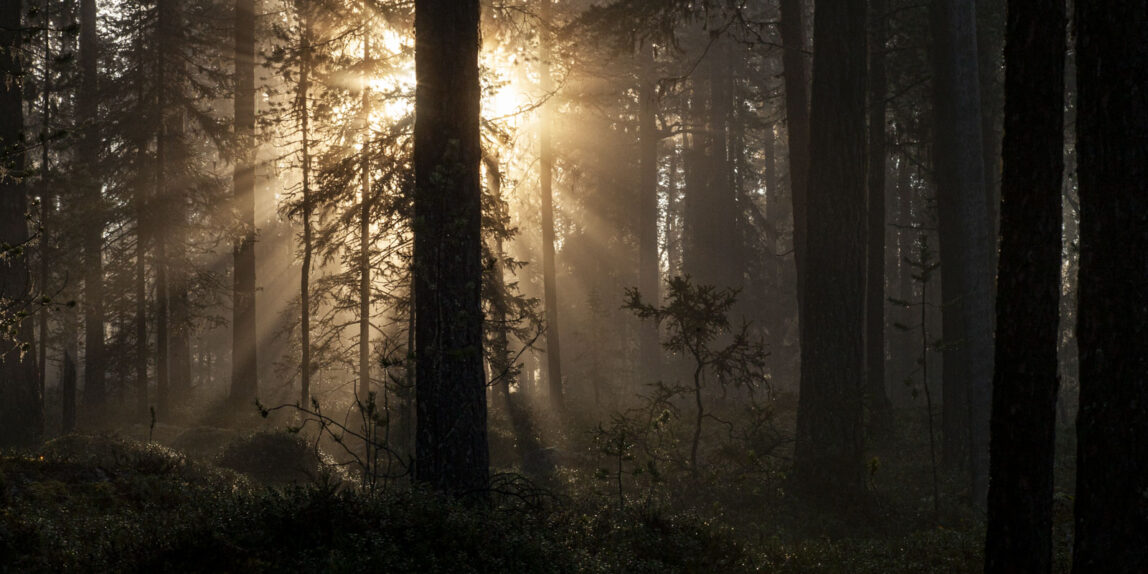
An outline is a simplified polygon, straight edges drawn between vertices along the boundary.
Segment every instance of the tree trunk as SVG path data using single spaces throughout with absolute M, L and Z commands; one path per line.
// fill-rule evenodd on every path
M 310 405 L 312 368 L 311 363 L 310 318 L 310 277 L 313 253 L 312 236 L 312 202 L 310 184 L 311 175 L 310 122 L 309 93 L 312 62 L 312 39 L 313 33 L 310 3 L 301 3 L 300 15 L 302 24 L 301 53 L 299 79 L 296 97 L 296 105 L 300 117 L 301 145 L 303 257 L 300 281 L 300 296 L 301 314 L 300 321 L 301 343 L 301 396 L 300 405 L 307 409 Z
M 988 430 L 992 377 L 992 255 L 983 166 L 980 101 L 973 0 L 939 0 L 932 5 L 936 140 L 936 165 L 942 278 L 944 362 L 943 454 L 949 465 L 967 458 L 971 481 L 971 501 L 983 508 L 987 492 Z
M 80 178 L 88 214 L 81 230 L 83 247 L 84 361 L 84 403 L 94 410 L 102 406 L 106 398 L 106 370 L 104 344 L 104 292 L 102 251 L 105 214 L 103 199 L 95 171 L 99 161 L 100 137 L 98 127 L 97 57 L 98 43 L 96 17 L 96 0 L 80 0 L 80 55 L 81 81 L 76 113 L 83 121 L 77 153 L 81 169 Z
M 49 177 L 51 108 L 51 62 L 53 58 L 51 48 L 51 33 L 52 25 L 49 6 L 45 0 L 41 8 L 42 42 L 43 52 L 41 96 L 41 109 L 40 171 L 39 175 L 41 208 L 40 237 L 38 242 L 40 270 L 37 289 L 41 297 L 52 297 L 52 291 L 50 287 L 50 265 L 53 259 L 52 246 L 53 223 L 52 218 L 55 201 L 50 185 Z M 48 365 L 47 356 L 49 335 L 48 306 L 42 304 L 38 314 L 39 325 L 38 370 L 38 386 L 41 399 L 46 398 L 46 385 Z M 39 420 L 43 423 L 43 412 Z M 37 431 L 42 434 L 42 428 Z
M 787 122 L 790 188 L 794 226 L 794 257 L 796 272 L 799 309 L 804 292 L 807 227 L 807 192 L 810 173 L 810 129 L 808 87 L 808 78 L 806 64 L 802 0 L 781 0 L 780 5 L 781 16 L 779 29 L 784 50 L 783 59 Z
M 164 253 L 166 288 L 158 291 L 166 294 L 166 353 L 159 353 L 167 356 L 167 395 L 160 404 L 181 404 L 188 396 L 191 386 L 191 359 L 190 355 L 191 315 L 189 296 L 189 261 L 187 256 L 188 228 L 188 187 L 185 180 L 188 170 L 185 139 L 185 115 L 176 98 L 186 90 L 184 60 L 182 56 L 185 50 L 181 7 L 178 1 L 164 0 L 160 2 L 160 17 L 158 27 L 161 37 L 164 67 L 170 74 L 160 88 L 162 94 L 171 94 L 161 105 L 161 136 L 164 142 L 164 159 L 161 166 L 167 176 L 162 188 L 163 219 L 167 238 Z M 161 332 L 157 326 L 157 338 Z
M 152 219 L 152 229 L 158 230 L 153 237 L 154 247 L 154 263 L 156 278 L 154 306 L 156 338 L 156 411 L 163 415 L 167 414 L 169 394 L 168 315 L 168 286 L 167 233 L 157 232 L 162 229 L 166 230 L 171 223 L 168 219 L 167 206 L 172 198 L 168 187 L 169 153 L 170 141 L 167 127 L 169 108 L 169 80 L 166 74 L 169 63 L 176 59 L 173 54 L 170 5 L 171 0 L 159 0 L 157 6 L 156 45 L 158 49 L 155 73 L 156 86 L 155 117 L 155 138 L 156 146 L 154 206 L 149 215 Z
M 657 187 L 658 171 L 658 151 L 659 139 L 656 122 L 657 102 L 657 84 L 653 68 L 653 46 L 645 45 L 641 49 L 642 74 L 639 96 L 639 223 L 639 290 L 645 299 L 656 304 L 660 301 L 659 288 L 660 269 L 657 230 L 658 222 Z M 661 354 L 657 325 L 649 321 L 643 321 L 639 327 L 640 371 L 644 382 L 651 382 L 657 379 L 660 370 Z
M 371 188 L 370 155 L 371 134 L 370 121 L 370 90 L 365 76 L 361 86 L 362 96 L 363 146 L 361 152 L 361 205 L 359 237 L 360 241 L 359 264 L 360 279 L 359 288 L 359 367 L 358 398 L 365 405 L 369 399 L 370 387 L 370 263 L 370 200 Z M 369 68 L 371 55 L 370 38 L 371 31 L 369 18 L 364 22 L 363 49 L 363 63 Z
M 65 350 L 61 381 L 61 434 L 68 434 L 74 432 L 76 428 L 76 393 L 77 375 L 75 363 L 70 352 Z
M 1008 12 L 1006 59 L 1006 96 L 1001 213 L 1002 236 L 997 285 L 995 370 L 992 399 L 990 480 L 985 558 L 985 573 L 1052 572 L 1052 504 L 1057 392 L 1061 247 L 1065 33 L 1065 0 L 1011 0 Z
M 740 249 L 737 220 L 737 206 L 730 179 L 727 138 L 732 101 L 727 44 L 712 31 L 710 53 L 702 65 L 709 94 L 709 106 L 704 108 L 698 102 L 693 111 L 699 127 L 704 125 L 704 131 L 696 127 L 695 141 L 699 140 L 697 164 L 694 168 L 700 170 L 695 185 L 687 189 L 685 216 L 684 261 L 686 272 L 693 276 L 698 283 L 738 289 L 742 287 L 742 272 L 739 255 Z
M 546 327 L 547 378 L 552 410 L 561 413 L 564 406 L 556 277 L 554 215 L 552 186 L 553 154 L 550 130 L 552 119 L 551 105 L 544 103 L 540 109 L 539 143 L 540 149 L 540 179 L 544 289 L 544 300 Z M 544 97 L 550 97 L 554 88 L 550 70 L 550 12 L 551 0 L 541 0 L 540 19 L 540 51 L 539 74 Z
M 0 77 L 5 79 L 0 85 L 0 242 L 18 251 L 6 251 L 4 259 L 0 263 L 0 295 L 4 300 L 3 326 L 7 332 L 0 338 L 0 400 L 0 446 L 28 446 L 38 440 L 42 422 L 34 348 L 33 322 L 15 314 L 28 308 L 31 303 L 30 279 L 25 243 L 29 240 L 26 217 L 27 201 L 23 183 L 25 160 L 24 124 L 20 61 L 22 0 L 8 0 L 0 4 Z
M 231 403 L 237 407 L 248 406 L 257 396 L 255 233 L 255 184 L 253 156 L 254 150 L 255 100 L 254 57 L 255 0 L 235 0 L 235 72 L 234 123 L 235 151 L 233 211 L 237 217 L 233 242 L 233 298 Z
M 1148 228 L 1148 91 L 1148 6 L 1143 0 L 1075 2 L 1075 13 L 1078 104 L 1076 129 L 1080 208 L 1080 250 L 1077 336 L 1080 354 L 1080 384 L 1073 572 L 1148 572 L 1148 546 L 1144 542 L 1148 526 L 1148 375 L 1148 287 Z
M 478 52 L 480 45 L 478 0 L 415 0 L 416 113 L 414 147 L 415 182 L 413 276 L 415 300 L 417 414 L 415 480 L 451 494 L 483 496 L 488 483 L 489 459 L 486 436 L 486 394 L 482 352 L 481 260 L 481 216 Z
M 148 387 L 148 342 L 147 319 L 146 256 L 150 233 L 147 200 L 148 188 L 145 184 L 148 141 L 141 130 L 135 137 L 136 170 L 132 202 L 136 225 L 136 237 L 134 271 L 135 317 L 135 394 L 136 401 L 134 414 L 138 422 L 146 420 L 149 406 Z M 146 116 L 149 109 L 145 102 L 145 67 L 143 60 L 142 15 L 138 11 L 135 15 L 137 30 L 134 41 L 135 51 L 139 58 L 135 80 L 137 111 L 141 116 Z
M 794 463 L 796 481 L 810 494 L 840 504 L 856 504 L 864 489 L 862 478 L 862 405 L 866 251 L 865 126 L 866 104 L 866 1 L 850 0 L 832 4 L 817 3 L 815 18 L 815 57 L 811 118 L 811 154 L 805 294 L 801 301 L 801 376 Z
M 891 407 L 887 394 L 885 376 L 885 344 L 886 178 L 886 92 L 885 47 L 887 36 L 886 0 L 870 0 L 870 15 L 871 19 L 869 65 L 868 199 L 867 204 L 868 230 L 866 297 L 866 367 L 865 374 L 867 402 L 871 418 L 870 426 L 874 429 L 888 429 Z

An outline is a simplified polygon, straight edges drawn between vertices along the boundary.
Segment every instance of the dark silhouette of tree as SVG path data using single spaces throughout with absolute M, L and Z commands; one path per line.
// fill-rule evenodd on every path
M 1148 353 L 1144 343 L 1148 335 L 1148 243 L 1148 65 L 1148 3 L 1138 0 L 1075 2 L 1075 13 L 1078 104 L 1076 128 L 1080 206 L 1080 257 L 1077 337 L 1080 351 L 1080 384 L 1073 573 L 1148 571 L 1148 546 L 1144 542 L 1148 524 Z
M 801 300 L 801 376 L 794 463 L 796 480 L 806 492 L 833 500 L 854 502 L 862 490 L 862 398 L 864 363 L 863 341 L 864 325 L 866 245 L 865 134 L 867 49 L 866 2 L 859 0 L 838 3 L 818 3 L 814 20 L 814 71 L 811 108 L 811 166 L 808 195 L 807 241 L 804 294 Z
M 417 422 L 416 433 L 415 479 L 435 489 L 459 495 L 484 491 L 487 485 L 489 460 L 486 432 L 486 392 L 483 368 L 481 289 L 482 262 L 479 115 L 480 96 L 478 63 L 480 10 L 478 0 L 417 0 L 415 6 L 415 55 L 417 83 L 415 109 L 414 165 L 415 169 L 413 278 L 414 288 Z
M 985 572 L 1051 572 L 1052 551 L 1052 507 L 1058 368 L 1057 360 L 1061 254 L 1065 32 L 1065 4 L 1063 0 L 1035 1 L 1012 0 L 1009 4 L 1005 58 L 1006 67 L 1001 216 L 1001 237 L 996 306 L 996 347 L 991 426 L 990 474 Z

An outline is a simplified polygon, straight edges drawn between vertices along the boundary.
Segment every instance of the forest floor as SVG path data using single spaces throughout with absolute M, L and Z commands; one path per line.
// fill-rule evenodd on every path
M 898 412 L 897 431 L 869 453 L 869 500 L 846 518 L 790 493 L 784 447 L 771 455 L 774 463 L 754 466 L 760 472 L 680 476 L 667 469 L 659 476 L 638 472 L 640 456 L 620 457 L 621 478 L 594 467 L 610 460 L 608 450 L 556 470 L 549 478 L 532 481 L 513 473 L 496 474 L 489 504 L 469 505 L 402 487 L 366 494 L 345 471 L 326 466 L 296 434 L 262 432 L 237 438 L 205 435 L 201 442 L 232 442 L 211 457 L 187 443 L 183 452 L 161 444 L 117 437 L 69 435 L 34 450 L 0 457 L 0 571 L 9 572 L 672 572 L 894 573 L 982 571 L 983 521 L 966 503 L 961 478 L 941 470 L 938 475 L 941 496 L 935 506 L 927 428 L 923 411 Z M 1058 459 L 1055 538 L 1057 571 L 1067 572 L 1071 542 L 1071 441 L 1065 432 Z

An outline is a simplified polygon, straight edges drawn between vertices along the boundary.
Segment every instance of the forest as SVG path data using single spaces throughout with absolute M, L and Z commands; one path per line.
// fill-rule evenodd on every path
M 0 0 L 0 572 L 437 572 L 1148 573 L 1148 223 L 1148 0 Z

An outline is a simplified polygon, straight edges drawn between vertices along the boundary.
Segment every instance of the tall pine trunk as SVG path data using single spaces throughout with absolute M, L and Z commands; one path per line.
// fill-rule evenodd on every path
M 313 33 L 310 3 L 302 2 L 300 12 L 302 23 L 301 52 L 299 78 L 296 96 L 296 108 L 300 117 L 302 193 L 303 257 L 300 281 L 300 297 L 301 313 L 300 322 L 301 344 L 301 396 L 300 405 L 306 408 L 310 405 L 312 367 L 311 362 L 310 318 L 310 277 L 313 253 L 312 232 L 311 162 L 310 134 L 310 114 L 309 101 L 310 77 L 313 59 L 312 48 Z
M 1006 38 L 1005 123 L 1000 215 L 1002 235 L 997 285 L 995 366 L 991 426 L 991 450 L 985 573 L 1050 572 L 1052 567 L 1052 505 L 1058 371 L 1059 304 L 1061 264 L 1064 77 L 1065 53 L 1065 0 L 1010 0 Z
M 479 116 L 480 100 L 478 59 L 480 10 L 478 0 L 415 0 L 416 115 L 414 145 L 415 172 L 413 278 L 414 287 L 417 420 L 414 479 L 435 489 L 458 495 L 484 496 L 488 483 L 489 461 L 486 430 L 486 391 L 483 365 L 481 289 L 482 262 Z
M 644 298 L 655 303 L 660 301 L 659 288 L 659 276 L 657 183 L 658 171 L 657 167 L 659 138 L 656 124 L 657 102 L 657 84 L 653 68 L 653 45 L 646 44 L 641 47 L 640 60 L 643 68 L 639 93 L 639 214 L 638 218 L 639 242 L 639 290 Z M 645 321 L 639 327 L 639 346 L 641 373 L 646 383 L 657 379 L 660 367 L 661 353 L 657 327 L 653 322 Z
M 1148 572 L 1148 497 L 1148 347 L 1148 257 L 1148 131 L 1148 3 L 1143 0 L 1076 1 L 1075 5 L 1076 55 L 1078 101 L 1076 130 L 1080 205 L 1080 251 L 1077 336 L 1080 353 L 1080 381 L 1073 573 Z
M 807 227 L 807 194 L 810 164 L 810 138 L 808 80 L 805 51 L 805 27 L 803 21 L 803 9 L 801 0 L 781 0 L 779 29 L 783 47 L 783 73 L 787 122 L 789 175 L 794 229 L 793 243 L 799 313 L 804 292 Z
M 877 430 L 888 427 L 891 406 L 887 395 L 885 377 L 885 335 L 886 189 L 886 95 L 885 46 L 887 34 L 886 0 L 870 0 L 870 29 L 869 76 L 868 191 L 867 214 L 868 228 L 866 298 L 866 365 L 865 374 L 867 402 L 871 415 L 871 426 Z
M 98 48 L 96 0 L 80 0 L 80 20 L 79 55 L 81 78 L 76 114 L 85 122 L 80 129 L 81 136 L 77 145 L 77 155 L 81 166 L 80 183 L 88 212 L 81 229 L 83 250 L 84 366 L 84 404 L 94 410 L 103 405 L 106 397 L 106 375 L 104 327 L 105 319 L 104 308 L 103 235 L 106 218 L 101 190 L 94 170 L 99 161 L 100 136 L 98 127 L 97 52 Z
M 837 3 L 817 3 L 814 36 L 815 57 L 811 113 L 811 164 L 808 194 L 808 233 L 805 292 L 801 300 L 801 377 L 794 462 L 796 479 L 809 494 L 840 504 L 856 504 L 864 489 L 862 478 L 862 407 L 866 245 L 865 132 L 866 98 L 866 1 L 845 0 Z
M 231 402 L 235 407 L 248 406 L 257 394 L 256 314 L 255 217 L 254 136 L 255 114 L 254 34 L 255 20 L 255 0 L 235 0 L 235 49 L 234 135 L 235 139 L 233 212 L 236 216 L 233 244 L 233 297 Z
M 542 252 L 544 283 L 544 301 L 546 328 L 547 376 L 551 406 L 555 412 L 562 412 L 564 405 L 556 277 L 554 215 L 552 186 L 553 154 L 550 130 L 553 105 L 545 102 L 540 109 L 539 145 L 540 149 L 540 180 L 542 235 Z M 540 85 L 544 97 L 551 98 L 554 87 L 550 69 L 551 0 L 541 0 L 540 21 Z
M 359 232 L 360 248 L 358 259 L 360 279 L 359 286 L 359 379 L 357 396 L 365 405 L 369 398 L 370 388 L 370 275 L 370 196 L 371 192 L 370 149 L 371 141 L 370 110 L 371 106 L 369 85 L 365 77 L 361 85 L 363 134 L 363 146 L 360 153 L 361 193 Z M 371 56 L 370 37 L 371 31 L 368 18 L 364 23 L 363 46 L 363 64 L 369 69 Z

